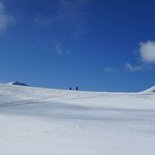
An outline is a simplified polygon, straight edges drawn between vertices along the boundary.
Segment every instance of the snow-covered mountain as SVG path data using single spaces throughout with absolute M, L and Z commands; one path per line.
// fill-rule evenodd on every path
M 15 81 L 13 82 L 9 82 L 8 85 L 12 85 L 25 86 L 30 86 L 26 84 L 21 82 Z
M 153 88 L 149 91 L 145 91 L 142 93 L 120 93 L 98 92 L 85 92 L 64 90 L 23 87 L 15 85 L 0 84 L 0 154 L 5 155 L 44 155 L 52 155 L 50 154 L 59 155 L 73 154 L 76 155 L 149 155 L 154 155 L 155 149 L 154 145 L 155 141 L 155 93 Z

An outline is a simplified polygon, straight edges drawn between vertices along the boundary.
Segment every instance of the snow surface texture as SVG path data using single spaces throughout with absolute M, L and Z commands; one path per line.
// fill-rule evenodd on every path
M 139 93 L 111 93 L 70 91 L 66 90 L 45 89 L 10 85 L 0 84 L 0 155 L 81 155 L 155 155 L 155 93 L 149 90 Z

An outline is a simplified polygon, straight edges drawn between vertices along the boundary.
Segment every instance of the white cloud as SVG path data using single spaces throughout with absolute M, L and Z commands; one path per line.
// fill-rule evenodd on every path
M 139 50 L 142 61 L 146 63 L 155 63 L 155 41 L 148 41 L 144 43 L 142 42 L 141 41 L 140 46 Z
M 4 31 L 8 26 L 10 23 L 14 21 L 13 17 L 8 14 L 6 10 L 6 8 L 0 1 L 0 31 Z
M 154 68 L 155 60 L 155 41 L 151 41 L 149 40 L 145 42 L 140 42 L 139 45 L 139 50 L 138 48 L 139 56 L 137 59 L 137 63 L 135 64 L 127 63 L 125 64 L 125 68 L 129 71 L 134 72 L 139 71 L 152 69 Z
M 106 67 L 103 69 L 105 73 L 116 73 L 116 69 L 115 71 L 114 69 L 110 67 Z
M 133 65 L 129 63 L 126 63 L 125 65 L 126 69 L 132 72 L 134 72 L 138 71 L 143 70 L 143 66 Z

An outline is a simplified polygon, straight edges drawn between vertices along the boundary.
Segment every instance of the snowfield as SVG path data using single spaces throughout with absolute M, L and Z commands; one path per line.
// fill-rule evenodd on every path
M 125 93 L 93 92 L 86 92 L 62 90 L 37 88 L 11 85 L 4 84 L 0 84 L 0 155 L 78 155 L 154 155 L 155 153 L 155 86 L 149 89 L 140 93 Z

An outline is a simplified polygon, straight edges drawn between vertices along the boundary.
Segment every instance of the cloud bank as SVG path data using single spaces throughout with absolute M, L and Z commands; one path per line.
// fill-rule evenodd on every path
M 14 21 L 14 18 L 8 14 L 6 9 L 5 5 L 0 2 L 0 32 L 5 31 L 3 30 L 7 30 L 6 29 L 9 25 L 11 23 Z

